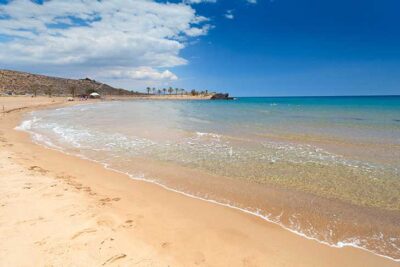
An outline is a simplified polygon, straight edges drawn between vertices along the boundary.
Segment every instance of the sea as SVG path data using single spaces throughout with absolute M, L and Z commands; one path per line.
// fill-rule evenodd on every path
M 354 246 L 400 262 L 400 96 L 347 96 L 343 97 L 239 97 L 232 101 L 192 100 L 148 100 L 114 101 L 78 105 L 55 109 L 34 111 L 26 116 L 18 129 L 30 132 L 34 141 L 44 146 L 100 163 L 107 168 L 127 174 L 130 178 L 149 182 L 178 193 L 240 210 L 281 226 L 296 234 L 335 247 Z

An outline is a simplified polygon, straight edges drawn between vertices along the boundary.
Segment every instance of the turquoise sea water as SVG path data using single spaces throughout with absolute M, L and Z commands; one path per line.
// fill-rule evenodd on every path
M 234 101 L 182 101 L 146 100 L 109 102 L 32 112 L 19 128 L 30 131 L 34 140 L 44 145 L 89 158 L 137 178 L 153 182 L 183 193 L 245 210 L 307 237 L 335 246 L 351 245 L 364 248 L 394 259 L 400 258 L 400 96 L 373 96 L 367 97 L 295 97 L 239 98 Z

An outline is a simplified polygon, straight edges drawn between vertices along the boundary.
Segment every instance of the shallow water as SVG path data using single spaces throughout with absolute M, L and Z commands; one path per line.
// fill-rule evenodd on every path
M 37 142 L 71 153 L 81 155 L 138 178 L 145 179 L 194 196 L 237 207 L 282 225 L 295 232 L 335 246 L 351 245 L 365 248 L 379 254 L 400 260 L 400 97 L 305 97 L 301 98 L 240 98 L 235 101 L 143 101 L 108 102 L 35 112 L 29 115 L 20 128 L 30 131 Z

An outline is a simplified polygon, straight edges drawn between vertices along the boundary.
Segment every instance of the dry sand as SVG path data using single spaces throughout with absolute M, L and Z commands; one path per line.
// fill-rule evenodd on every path
M 36 106 L 55 105 L 64 105 L 64 99 L 42 99 L 0 97 L 0 108 L 3 104 L 15 110 L 0 116 L 0 258 L 0 266 L 225 266 L 399 266 L 400 264 L 356 248 L 334 248 L 300 237 L 278 226 L 242 212 L 180 195 L 149 183 L 131 180 L 127 176 L 104 169 L 101 165 L 33 144 L 26 133 L 15 131 L 14 127 L 19 124 L 23 112 L 31 110 Z

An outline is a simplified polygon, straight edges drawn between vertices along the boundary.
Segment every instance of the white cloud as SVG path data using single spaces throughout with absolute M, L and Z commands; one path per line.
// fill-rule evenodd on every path
M 225 14 L 224 13 L 225 18 L 230 19 L 234 19 L 234 17 L 233 10 L 227 10 Z
M 216 0 L 185 0 L 183 2 L 188 4 L 192 4 L 207 3 L 215 3 L 218 1 Z
M 179 79 L 175 74 L 168 70 L 158 71 L 150 67 L 140 67 L 132 69 L 114 69 L 103 72 L 100 75 L 110 79 L 125 79 L 144 80 L 159 81 L 157 80 L 172 81 Z
M 195 11 L 191 6 L 184 3 L 177 4 L 156 2 L 152 0 L 110 0 L 104 1 L 82 0 L 71 0 L 67 1 L 59 0 L 46 1 L 42 4 L 36 4 L 29 0 L 14 0 L 5 5 L 0 5 L 0 35 L 7 36 L 11 41 L 0 41 L 0 67 L 17 65 L 22 67 L 36 65 L 49 68 L 54 67 L 78 68 L 86 73 L 98 74 L 110 70 L 123 70 L 122 74 L 135 79 L 160 79 L 173 80 L 177 78 L 175 74 L 168 71 L 161 72 L 156 70 L 187 64 L 187 60 L 180 56 L 180 52 L 187 44 L 187 40 L 191 38 L 206 35 L 210 29 L 207 18 L 197 15 Z M 189 0 L 193 3 L 202 1 L 200 0 Z

